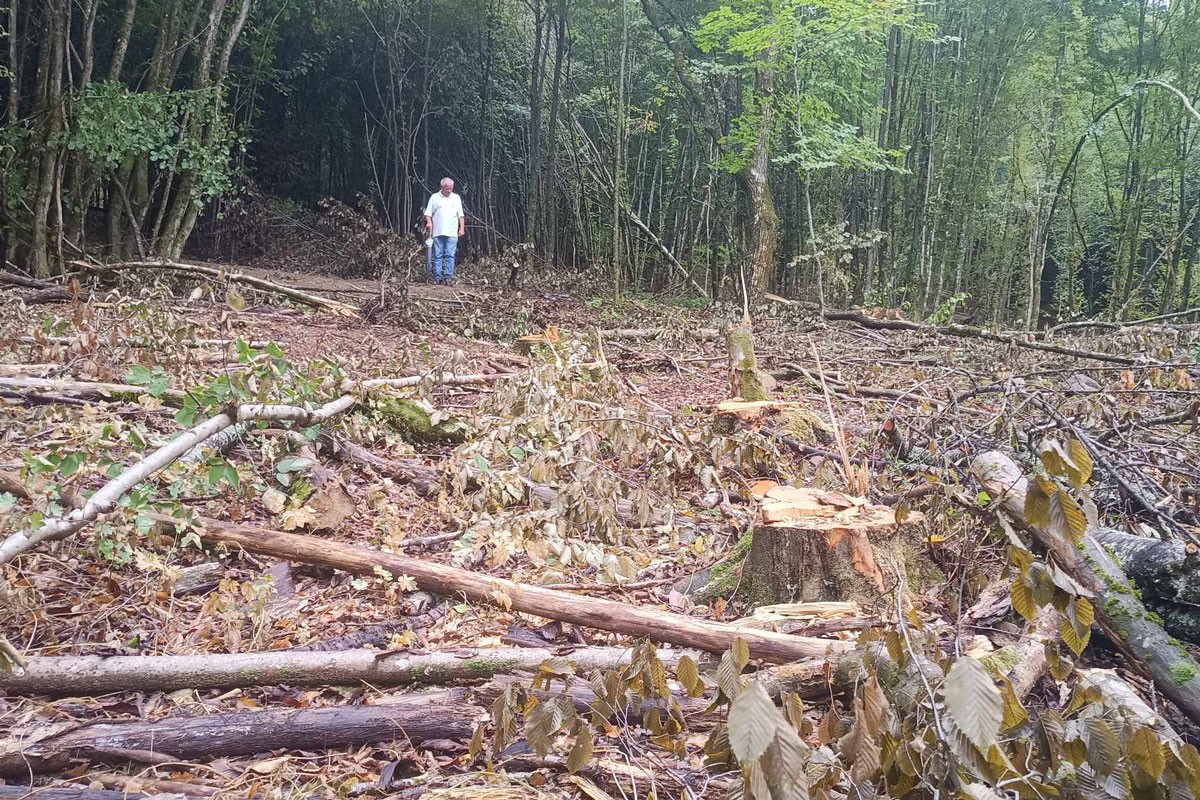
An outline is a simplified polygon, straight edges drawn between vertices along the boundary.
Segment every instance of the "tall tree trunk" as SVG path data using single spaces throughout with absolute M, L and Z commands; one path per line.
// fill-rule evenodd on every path
M 1054 97 L 1051 104 L 1045 169 L 1035 184 L 1036 199 L 1033 244 L 1029 269 L 1028 295 L 1024 318 L 1025 330 L 1033 330 L 1038 326 L 1040 317 L 1043 273 L 1051 236 L 1049 209 L 1052 205 L 1052 196 L 1049 187 L 1057 171 L 1056 167 L 1058 136 L 1064 106 L 1063 97 L 1063 77 L 1066 59 L 1066 24 L 1070 9 L 1067 3 L 1061 1 L 1058 5 L 1058 44 L 1054 75 Z
M 69 32 L 68 18 L 69 10 L 68 0 L 45 0 L 45 14 L 48 24 L 46 35 L 42 41 L 42 54 L 38 78 L 38 115 L 41 121 L 38 136 L 39 149 L 37 189 L 33 201 L 32 236 L 32 262 L 35 274 L 42 278 L 51 275 L 49 240 L 49 213 L 57 187 L 59 144 L 57 140 L 62 127 L 63 69 Z
M 756 133 L 751 158 L 737 175 L 748 196 L 750 220 L 749 273 L 745 277 L 751 305 L 757 304 L 766 292 L 773 271 L 779 234 L 779 220 L 770 185 L 770 146 L 774 112 L 773 95 L 775 73 L 769 69 L 759 69 L 756 74 L 754 91 L 755 101 L 759 106 Z
M 541 187 L 541 137 L 542 91 L 544 52 L 548 45 L 549 31 L 543 28 L 548 16 L 540 0 L 533 0 L 535 36 L 529 83 L 530 124 L 528 138 L 528 161 L 526 179 L 525 218 L 525 240 L 536 248 L 538 240 L 538 225 L 541 213 L 539 192 Z
M 547 144 L 546 171 L 542 179 L 544 189 L 539 192 L 547 222 L 544 229 L 545 237 L 543 248 L 552 263 L 558 263 L 557 196 L 555 181 L 557 173 L 558 120 L 562 98 L 562 77 L 567 39 L 567 0 L 558 0 L 556 11 L 556 46 L 550 100 L 550 110 L 547 131 Z
M 6 113 L 1 119 L 6 123 L 10 124 L 19 119 L 19 96 L 21 69 L 18 53 L 19 32 L 18 27 L 18 8 L 19 0 L 8 0 L 8 20 L 7 24 L 8 38 L 7 68 L 8 98 Z
M 611 229 L 611 248 L 613 292 L 615 297 L 620 297 L 622 286 L 621 238 L 620 221 L 622 199 L 621 192 L 624 179 L 623 160 L 625 153 L 626 79 L 629 37 L 628 14 L 628 0 L 618 0 L 621 7 L 620 17 L 621 21 L 620 46 L 619 53 L 613 149 L 613 199 Z

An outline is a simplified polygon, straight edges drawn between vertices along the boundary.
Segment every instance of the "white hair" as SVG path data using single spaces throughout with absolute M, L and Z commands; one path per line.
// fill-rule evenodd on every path
M 444 186 L 449 184 L 453 187 L 454 180 L 448 177 L 444 177 L 440 182 L 439 186 Z

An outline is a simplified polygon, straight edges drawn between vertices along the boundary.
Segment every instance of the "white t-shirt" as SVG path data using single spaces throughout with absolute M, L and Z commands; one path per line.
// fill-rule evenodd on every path
M 459 229 L 458 220 L 465 216 L 460 196 L 453 192 L 448 196 L 443 196 L 440 191 L 431 195 L 423 215 L 431 217 L 433 226 L 432 236 L 448 236 L 457 238 Z

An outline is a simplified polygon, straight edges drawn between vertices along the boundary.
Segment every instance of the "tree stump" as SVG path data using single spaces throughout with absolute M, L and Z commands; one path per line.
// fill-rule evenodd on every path
M 761 523 L 756 527 L 742 574 L 743 594 L 754 606 L 789 602 L 852 601 L 876 606 L 882 598 L 891 578 L 902 559 L 894 546 L 877 546 L 875 540 L 898 529 L 893 509 L 868 504 L 866 500 L 820 489 L 774 486 L 764 492 Z M 907 518 L 908 523 L 922 520 L 921 515 L 913 511 Z
M 732 395 L 745 401 L 768 401 L 775 386 L 774 378 L 758 369 L 754 348 L 754 343 L 751 323 L 747 319 L 739 324 L 732 324 L 726 334 L 729 361 L 730 387 Z

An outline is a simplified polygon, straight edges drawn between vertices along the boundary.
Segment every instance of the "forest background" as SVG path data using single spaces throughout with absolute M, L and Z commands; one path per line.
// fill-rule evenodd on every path
M 1034 327 L 1100 313 L 1127 319 L 1195 306 L 1200 240 L 1200 121 L 1192 100 L 1200 91 L 1200 3 L 1195 0 L 815 0 L 603 0 L 6 0 L 1 26 L 0 241 L 5 261 L 46 277 L 78 257 L 250 260 L 273 247 L 270 237 L 247 235 L 251 215 L 295 221 L 332 200 L 358 207 L 387 229 L 411 235 L 426 197 L 444 174 L 454 178 L 469 213 L 467 245 L 475 255 L 516 252 L 539 269 L 584 273 L 619 293 L 740 294 L 739 286 L 830 303 L 884 305 L 929 319 Z

